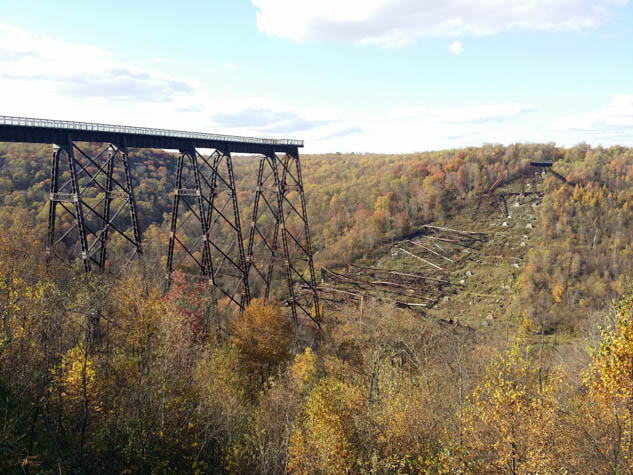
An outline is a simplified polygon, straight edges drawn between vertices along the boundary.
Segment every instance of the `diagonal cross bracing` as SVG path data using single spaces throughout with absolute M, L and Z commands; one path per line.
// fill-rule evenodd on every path
M 167 270 L 169 280 L 175 271 L 180 270 L 186 274 L 203 276 L 210 285 L 214 304 L 224 313 L 233 308 L 242 311 L 250 299 L 246 263 L 231 154 L 218 149 L 209 157 L 203 156 L 195 150 L 183 151 L 179 157 L 171 221 L 170 242 L 168 254 Z
M 125 144 L 106 144 L 94 155 L 90 150 L 79 147 L 69 134 L 67 142 L 54 145 L 51 163 L 51 183 L 50 187 L 47 256 L 49 261 L 55 257 L 64 249 L 79 256 L 85 271 L 89 271 L 94 267 L 100 270 L 115 270 L 109 259 L 110 240 L 117 240 L 117 253 L 126 255 L 126 263 L 142 252 L 134 192 L 129 167 L 129 158 Z M 72 202 L 72 209 L 65 205 Z M 78 248 L 73 252 L 72 247 Z
M 266 299 L 270 298 L 273 287 L 274 275 L 280 273 L 285 276 L 287 292 L 287 302 L 291 308 L 293 317 L 296 323 L 301 318 L 307 318 L 320 327 L 321 318 L 316 283 L 299 156 L 287 154 L 281 158 L 274 153 L 260 158 L 253 208 L 247 258 L 253 295 L 258 295 Z M 286 293 L 280 291 L 279 295 Z
M 316 288 L 312 252 L 298 150 L 304 141 L 257 138 L 67 121 L 57 121 L 0 116 L 0 141 L 57 144 L 52 155 L 47 247 L 47 258 L 78 256 L 85 271 L 124 269 L 141 251 L 141 239 L 127 148 L 156 148 L 181 150 L 177 169 L 167 262 L 168 278 L 177 269 L 208 283 L 217 307 L 244 309 L 253 296 L 282 300 L 291 308 L 293 318 L 313 321 L 320 327 L 321 313 Z M 245 237 L 241 226 L 231 153 L 257 154 L 261 156 L 250 227 Z M 209 158 L 199 154 L 197 148 L 216 150 Z M 77 142 L 105 144 L 98 149 L 94 146 L 78 146 Z M 248 245 L 247 252 L 243 249 L 246 236 Z M 279 286 L 278 279 L 286 283 Z

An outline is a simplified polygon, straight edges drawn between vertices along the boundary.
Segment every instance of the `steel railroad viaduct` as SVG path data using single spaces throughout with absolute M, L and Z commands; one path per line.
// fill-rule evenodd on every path
M 173 182 L 173 198 L 166 271 L 168 284 L 177 274 L 208 285 L 216 308 L 226 311 L 234 307 L 242 311 L 254 295 L 269 299 L 274 275 L 284 275 L 287 285 L 285 300 L 291 308 L 294 320 L 309 320 L 320 326 L 320 314 L 299 153 L 304 141 L 297 140 L 258 138 L 79 122 L 0 116 L 0 142 L 52 144 L 47 250 L 47 259 L 78 257 L 84 272 L 123 269 L 143 253 L 130 164 L 130 148 L 178 149 L 177 172 Z M 242 231 L 231 153 L 255 154 L 259 164 L 256 186 L 252 193 L 250 227 Z M 112 240 L 116 243 L 118 263 L 107 256 Z M 197 149 L 213 150 L 212 155 L 203 155 Z

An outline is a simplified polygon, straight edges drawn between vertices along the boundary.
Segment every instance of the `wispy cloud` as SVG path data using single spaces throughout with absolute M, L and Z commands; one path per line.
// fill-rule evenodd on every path
M 392 112 L 392 116 L 397 119 L 421 119 L 433 122 L 449 124 L 472 123 L 503 120 L 513 118 L 523 114 L 536 111 L 535 105 L 516 103 L 510 103 L 508 104 L 484 105 L 456 108 L 433 109 L 423 108 L 412 108 L 408 107 L 396 109 Z
M 0 22 L 0 79 L 13 80 L 15 85 L 18 81 L 32 88 L 45 89 L 54 94 L 86 98 L 105 98 L 116 101 L 153 102 L 169 102 L 182 100 L 183 96 L 193 95 L 197 88 L 195 82 L 120 63 L 112 59 L 110 53 L 94 46 L 60 41 L 44 37 L 4 24 Z
M 214 122 L 223 127 L 243 129 L 252 129 L 267 133 L 291 133 L 305 131 L 313 129 L 333 123 L 333 120 L 309 119 L 289 111 L 278 110 L 267 108 L 247 108 L 232 112 L 214 114 L 212 118 Z
M 318 140 L 322 140 L 325 141 L 330 140 L 336 138 L 346 137 L 357 134 L 362 134 L 366 132 L 363 128 L 357 127 L 347 127 L 335 131 L 319 138 Z
M 250 0 L 257 9 L 257 25 L 260 30 L 269 35 L 301 41 L 337 40 L 359 43 L 376 43 L 394 47 L 406 45 L 424 37 L 455 37 L 465 35 L 489 35 L 511 30 L 528 31 L 585 31 L 593 29 L 603 24 L 617 7 L 627 4 L 629 0 L 533 0 L 529 2 L 522 0 L 349 0 L 343 2 L 337 0 Z
M 224 65 L 224 68 L 228 70 L 234 70 L 238 69 L 238 65 L 233 63 L 228 63 Z
M 590 141 L 608 144 L 616 143 L 629 144 L 633 143 L 633 94 L 621 94 L 615 96 L 601 109 L 563 117 L 550 124 L 549 129 L 560 135 L 566 143 L 574 143 L 580 141 Z
M 449 45 L 448 48 L 450 52 L 454 55 L 458 55 L 462 53 L 463 51 L 463 47 L 462 43 L 458 41 L 455 41 Z

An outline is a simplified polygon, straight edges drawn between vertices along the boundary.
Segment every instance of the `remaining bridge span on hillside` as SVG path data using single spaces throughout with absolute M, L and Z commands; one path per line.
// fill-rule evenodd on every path
M 143 253 L 129 157 L 131 148 L 179 149 L 176 175 L 173 180 L 174 193 L 166 271 L 169 282 L 176 270 L 208 284 L 215 304 L 243 309 L 253 296 L 269 297 L 275 273 L 282 274 L 287 283 L 287 299 L 296 322 L 299 317 L 312 319 L 319 325 L 320 315 L 308 221 L 298 149 L 304 145 L 300 140 L 258 138 L 92 123 L 0 116 L 0 142 L 52 143 L 47 254 L 49 259 L 57 257 L 59 247 L 74 249 L 86 272 L 96 269 L 103 270 L 113 266 L 108 253 L 110 241 L 116 239 L 117 248 L 130 250 L 119 267 L 124 268 L 133 259 Z M 252 216 L 246 233 L 242 231 L 231 153 L 256 155 L 259 162 L 257 182 L 252 194 Z M 201 154 L 199 149 L 215 150 L 209 157 Z

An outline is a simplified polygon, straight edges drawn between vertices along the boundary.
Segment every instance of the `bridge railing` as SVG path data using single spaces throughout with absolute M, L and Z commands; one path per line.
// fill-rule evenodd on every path
M 42 119 L 6 116 L 0 116 L 0 125 L 77 130 L 116 133 L 142 135 L 175 137 L 205 140 L 229 142 L 250 143 L 269 145 L 291 145 L 303 147 L 304 141 L 300 140 L 286 139 L 272 139 L 248 137 L 196 132 L 191 132 L 161 129 L 127 126 L 82 122 Z

